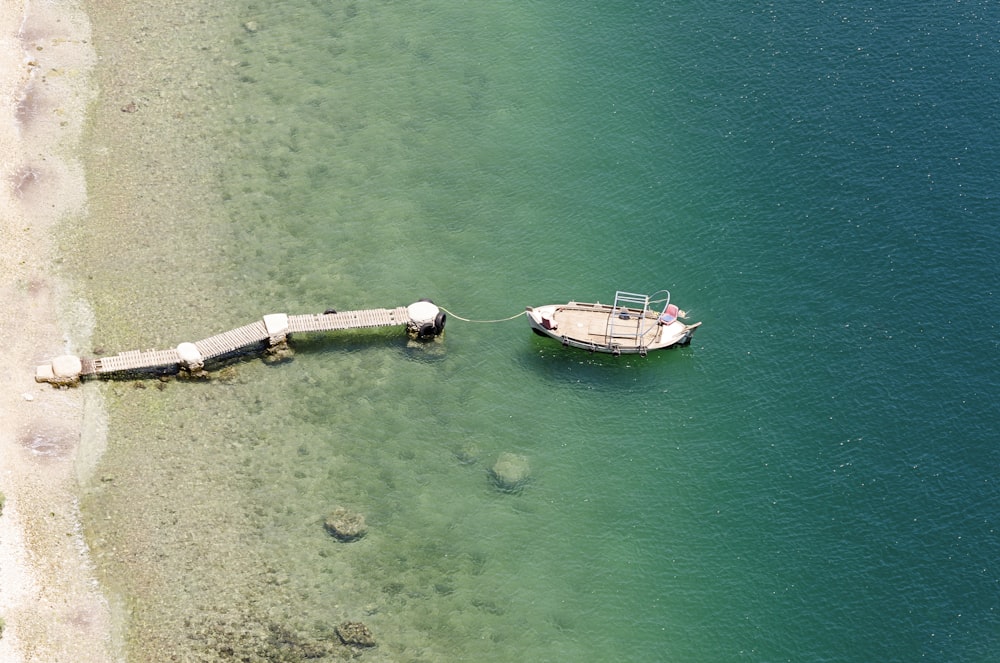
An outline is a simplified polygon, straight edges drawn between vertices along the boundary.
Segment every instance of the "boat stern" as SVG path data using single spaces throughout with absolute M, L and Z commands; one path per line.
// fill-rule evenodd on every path
M 685 325 L 685 327 L 683 335 L 676 345 L 681 346 L 686 346 L 690 344 L 694 332 L 701 326 L 702 322 L 700 321 L 689 325 Z

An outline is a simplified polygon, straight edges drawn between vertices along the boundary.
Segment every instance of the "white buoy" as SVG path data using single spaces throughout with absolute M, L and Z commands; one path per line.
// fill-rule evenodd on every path
M 177 346 L 176 350 L 181 367 L 190 372 L 196 372 L 202 370 L 204 366 L 204 359 L 202 355 L 195 344 L 190 342 L 183 342 Z
M 277 314 L 270 314 L 263 316 L 263 321 L 267 332 L 269 336 L 269 345 L 273 346 L 286 342 L 289 329 L 289 319 L 287 314 L 281 313 Z
M 79 357 L 71 355 L 64 355 L 56 357 L 52 361 L 52 365 L 54 376 L 62 378 L 78 378 L 82 371 L 82 363 Z
M 439 307 L 429 300 L 424 299 L 407 306 L 409 321 L 407 325 L 409 334 L 415 338 L 428 339 L 438 336 L 443 332 L 447 315 Z
M 82 360 L 78 357 L 71 355 L 62 355 L 52 359 L 50 363 L 46 365 L 37 366 L 35 378 L 36 382 L 46 382 L 58 386 L 69 386 L 78 384 L 81 378 L 82 368 Z

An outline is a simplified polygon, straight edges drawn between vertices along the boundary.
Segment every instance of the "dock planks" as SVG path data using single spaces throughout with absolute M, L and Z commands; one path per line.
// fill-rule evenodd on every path
M 407 325 L 410 321 L 406 306 L 393 309 L 374 309 L 321 314 L 293 315 L 288 317 L 289 333 L 332 331 L 352 329 L 384 327 Z

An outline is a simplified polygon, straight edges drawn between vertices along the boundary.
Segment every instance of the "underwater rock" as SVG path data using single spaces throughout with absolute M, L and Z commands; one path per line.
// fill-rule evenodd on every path
M 294 350 L 289 346 L 287 342 L 282 341 L 266 349 L 261 359 L 268 365 L 275 365 L 285 363 L 291 361 L 294 357 Z
M 479 447 L 474 443 L 466 443 L 453 454 L 460 464 L 465 465 L 470 465 L 478 462 L 481 454 Z
M 343 542 L 355 541 L 365 536 L 367 532 L 364 516 L 342 507 L 338 507 L 327 516 L 324 525 L 326 530 L 337 539 Z
M 520 492 L 530 478 L 530 468 L 526 456 L 506 452 L 501 454 L 489 472 L 490 477 L 495 487 L 501 491 L 509 493 Z
M 335 628 L 336 633 L 340 639 L 345 645 L 357 647 L 373 647 L 377 644 L 371 631 L 363 622 L 344 622 Z

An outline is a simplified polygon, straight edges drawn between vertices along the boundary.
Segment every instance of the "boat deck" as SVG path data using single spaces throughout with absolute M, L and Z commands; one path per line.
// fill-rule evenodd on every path
M 645 319 L 639 318 L 639 311 L 631 311 L 627 320 L 611 316 L 612 307 L 600 305 L 572 304 L 558 308 L 554 316 L 558 326 L 556 333 L 588 343 L 603 345 L 613 344 L 633 347 L 652 345 L 655 341 L 661 328 L 655 323 L 655 315 L 647 315 Z M 642 336 L 637 339 L 640 329 L 640 324 L 648 328 Z

